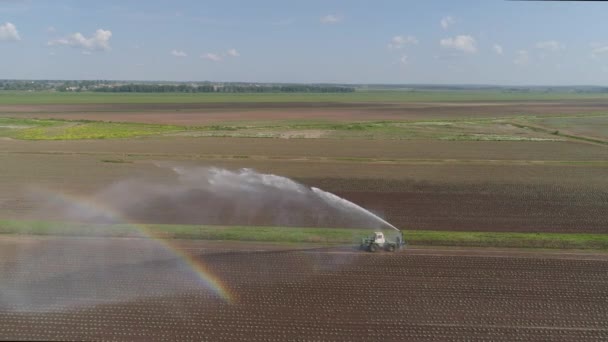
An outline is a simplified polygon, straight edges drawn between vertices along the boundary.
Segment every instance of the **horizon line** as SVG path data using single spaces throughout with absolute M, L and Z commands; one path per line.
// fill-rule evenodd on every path
M 384 83 L 380 82 L 366 83 L 342 82 L 278 82 L 256 81 L 221 81 L 199 80 L 155 80 L 121 79 L 47 79 L 39 78 L 26 79 L 28 78 L 20 79 L 8 78 L 6 79 L 0 79 L 0 82 L 11 81 L 42 82 L 41 81 L 47 82 L 88 81 L 117 82 L 135 82 L 150 83 L 155 82 L 159 83 L 163 82 L 172 83 L 222 83 L 231 84 L 239 83 L 260 84 L 269 85 L 273 84 L 282 85 L 319 85 L 364 86 L 419 86 L 430 86 L 445 87 L 449 86 L 474 87 L 608 87 L 608 85 L 590 84 L 511 84 L 489 83 Z

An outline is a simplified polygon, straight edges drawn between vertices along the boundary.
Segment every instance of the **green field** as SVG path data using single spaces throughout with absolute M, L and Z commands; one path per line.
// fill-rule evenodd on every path
M 245 241 L 289 243 L 351 244 L 355 247 L 362 238 L 370 234 L 372 230 L 360 229 L 272 227 L 174 225 L 144 224 L 113 224 L 109 225 L 74 223 L 47 221 L 30 221 L 0 220 L 0 234 L 26 235 L 113 237 L 153 237 L 167 239 L 191 239 Z M 408 245 L 427 246 L 495 247 L 573 249 L 585 249 L 608 250 L 608 234 L 579 234 L 533 233 L 431 231 L 411 230 L 404 230 L 404 235 Z M 394 231 L 387 231 L 388 235 Z
M 107 93 L 85 92 L 80 93 L 72 92 L 65 93 L 57 92 L 22 92 L 0 91 L 0 105 L 33 105 L 56 104 L 103 104 L 107 103 L 120 104 L 202 103 L 240 102 L 244 103 L 251 102 L 255 103 L 274 102 L 330 102 L 357 103 L 372 102 L 376 103 L 422 102 L 510 101 L 553 100 L 571 100 L 608 99 L 608 93 L 587 93 L 583 94 L 551 92 L 510 92 L 488 91 L 358 91 L 351 93 L 202 93 L 195 94 L 183 93 Z
M 201 131 L 192 130 L 178 135 L 199 136 L 232 137 L 301 138 L 326 138 L 339 139 L 350 138 L 373 139 L 397 139 L 401 140 L 420 139 L 483 141 L 555 141 L 564 140 L 554 135 L 520 128 L 512 125 L 509 120 L 499 119 L 462 119 L 454 120 L 394 121 L 337 122 L 323 121 L 288 120 L 272 122 L 229 122 L 219 125 L 210 126 Z
M 4 118 L 0 117 L 0 137 L 5 137 L 26 140 L 68 140 L 91 139 L 105 139 L 138 137 L 155 135 L 155 136 L 188 130 L 186 128 L 178 126 L 134 123 L 122 123 L 76 120 L 72 121 L 68 120 L 58 120 L 50 119 L 46 120 L 34 119 Z
M 224 137 L 273 138 L 330 138 L 337 139 L 350 138 L 373 139 L 427 139 L 483 141 L 551 141 L 564 140 L 548 133 L 537 132 L 514 126 L 508 120 L 494 119 L 404 122 L 394 121 L 344 122 L 289 120 L 266 122 L 235 122 L 196 127 L 154 124 L 107 122 L 78 120 L 38 119 L 4 118 L 0 117 L 0 137 L 28 140 L 69 140 L 126 138 L 152 136 Z

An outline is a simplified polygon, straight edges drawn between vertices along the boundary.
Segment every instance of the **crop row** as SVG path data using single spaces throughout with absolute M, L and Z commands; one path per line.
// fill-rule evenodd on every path
M 221 299 L 177 259 L 142 258 L 139 262 L 127 263 L 112 253 L 112 245 L 100 249 L 90 248 L 90 255 L 108 258 L 83 258 L 80 266 L 72 264 L 61 270 L 64 255 L 53 252 L 54 258 L 38 259 L 40 274 L 32 278 L 14 263 L 32 262 L 30 251 L 2 264 L 3 285 L 0 289 L 0 338 L 5 339 L 206 340 L 265 341 L 314 340 L 352 341 L 357 340 L 430 340 L 507 341 L 549 339 L 554 340 L 604 340 L 608 338 L 608 262 L 600 260 L 590 260 L 472 256 L 396 254 L 383 253 L 371 254 L 339 250 L 255 252 L 247 251 L 215 251 L 196 255 L 235 297 L 231 303 Z M 17 302 L 9 288 L 28 295 L 29 302 L 15 310 L 6 303 Z M 136 251 L 138 239 L 131 242 Z

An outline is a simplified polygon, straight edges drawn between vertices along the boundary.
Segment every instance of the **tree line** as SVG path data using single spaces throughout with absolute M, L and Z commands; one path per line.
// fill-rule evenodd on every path
M 121 93 L 128 92 L 151 93 L 343 93 L 354 92 L 356 88 L 337 86 L 311 85 L 276 85 L 270 86 L 248 85 L 225 85 L 221 86 L 213 85 L 188 85 L 184 84 L 176 85 L 135 84 L 134 84 L 123 84 L 125 85 L 107 86 L 101 86 L 90 90 L 97 92 L 116 92 Z

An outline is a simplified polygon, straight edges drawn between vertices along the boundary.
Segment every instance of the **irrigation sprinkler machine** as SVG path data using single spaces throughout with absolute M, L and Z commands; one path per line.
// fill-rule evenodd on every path
M 403 237 L 403 232 L 395 228 L 396 230 L 396 234 L 390 234 L 393 240 L 389 238 L 382 232 L 374 232 L 371 236 L 363 238 L 361 242 L 360 249 L 365 251 L 374 252 L 382 250 L 390 252 L 394 252 L 405 248 L 406 244 Z

